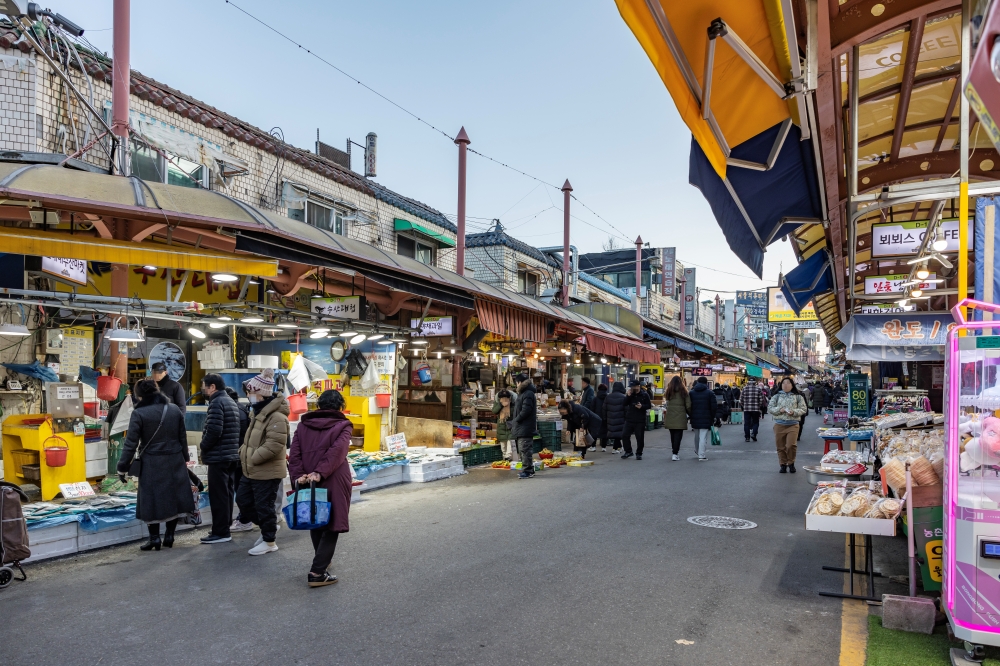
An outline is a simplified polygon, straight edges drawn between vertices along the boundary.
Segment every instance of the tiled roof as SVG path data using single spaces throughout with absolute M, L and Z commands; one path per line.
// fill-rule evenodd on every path
M 457 226 L 453 223 L 439 211 L 427 205 L 394 192 L 372 181 L 367 181 L 375 198 L 401 209 L 411 214 L 454 233 L 458 231 Z
M 547 255 L 536 248 L 513 237 L 500 230 L 494 229 L 486 232 L 466 235 L 466 247 L 487 247 L 504 246 L 548 265 L 559 268 L 559 264 L 551 256 Z
M 222 131 L 228 136 L 292 162 L 350 188 L 373 196 L 453 232 L 458 230 L 441 213 L 421 203 L 395 193 L 330 160 L 305 149 L 297 148 L 278 139 L 269 133 L 142 74 L 133 69 L 131 73 L 130 92 L 142 99 L 186 117 L 203 126 Z M 112 85 L 112 59 L 102 54 L 78 47 L 85 71 L 93 77 L 103 79 L 107 84 Z M 17 48 L 26 53 L 33 52 L 32 47 L 8 19 L 0 19 L 0 48 Z M 68 58 L 73 67 L 77 67 L 75 59 Z

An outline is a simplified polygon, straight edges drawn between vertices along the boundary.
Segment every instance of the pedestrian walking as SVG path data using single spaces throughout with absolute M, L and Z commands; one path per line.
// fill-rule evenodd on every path
M 225 390 L 225 382 L 219 374 L 210 373 L 203 378 L 201 387 L 202 393 L 209 401 L 200 446 L 202 464 L 208 466 L 208 492 L 213 521 L 210 533 L 201 539 L 201 543 L 207 544 L 230 542 L 233 517 L 233 502 L 237 470 L 239 466 L 240 428 L 239 408 Z
M 186 463 L 190 459 L 183 414 L 178 407 L 159 391 L 156 380 L 144 378 L 135 385 L 134 393 L 140 400 L 131 415 L 126 438 L 117 467 L 118 476 L 123 480 L 135 461 L 138 468 L 135 472 L 139 480 L 136 505 L 136 518 L 146 522 L 149 538 L 139 549 L 143 551 L 160 550 L 162 546 L 172 548 L 175 531 L 179 518 L 196 510 Z M 162 541 L 160 537 L 160 522 L 166 522 L 166 531 Z
M 236 493 L 236 499 L 241 515 L 260 528 L 261 536 L 249 551 L 249 555 L 261 555 L 278 550 L 274 540 L 278 529 L 275 502 L 287 474 L 286 457 L 289 430 L 288 417 L 290 410 L 287 400 L 275 391 L 274 370 L 264 369 L 261 373 L 245 383 L 244 388 L 249 398 L 253 415 L 239 454 L 243 477 Z
M 691 405 L 690 418 L 690 424 L 694 432 L 695 446 L 699 462 L 707 459 L 707 449 L 711 435 L 711 429 L 717 416 L 718 404 L 716 396 L 708 387 L 707 378 L 699 377 L 690 391 L 689 397 Z
M 827 395 L 828 397 L 827 386 L 821 382 L 815 385 L 813 391 L 813 405 L 816 415 L 820 414 L 826 405 Z
M 594 408 L 590 410 L 600 417 L 603 413 L 604 404 L 608 394 L 608 386 L 602 383 L 598 387 L 596 394 Z M 601 446 L 602 452 L 606 452 L 607 440 L 607 425 L 602 415 L 601 420 L 601 426 L 598 435 L 598 442 L 595 442 L 595 447 L 591 450 L 596 450 L 596 446 Z
M 521 479 L 529 479 L 534 476 L 533 455 L 533 443 L 534 435 L 537 429 L 537 404 L 534 384 L 526 375 L 521 374 L 517 376 L 519 381 L 513 414 L 511 418 L 511 434 L 515 439 L 517 448 L 520 454 L 522 465 L 522 469 L 518 476 Z
M 687 429 L 689 416 L 691 412 L 691 401 L 689 393 L 682 379 L 678 376 L 674 376 L 669 382 L 665 393 L 666 407 L 664 418 L 664 426 L 670 433 L 672 452 L 672 461 L 680 460 L 679 454 L 683 433 Z
M 800 419 L 807 411 L 804 398 L 799 392 L 791 378 L 786 376 L 780 382 L 780 389 L 769 401 L 768 411 L 775 419 L 774 431 L 780 468 L 780 473 L 796 473 L 795 462 L 797 447 L 797 438 L 800 427 Z
M 740 403 L 744 411 L 744 427 L 745 441 L 757 441 L 761 414 L 766 408 L 767 400 L 763 390 L 755 377 L 750 377 L 741 394 Z
M 649 410 L 651 406 L 649 395 L 642 389 L 640 383 L 636 380 L 632 380 L 624 402 L 625 408 L 625 424 L 622 439 L 624 447 L 623 460 L 634 456 L 631 441 L 633 433 L 636 439 L 635 456 L 637 460 L 641 460 L 644 448 L 644 439 Z
M 491 410 L 497 417 L 497 440 L 500 444 L 503 457 L 504 460 L 512 460 L 515 447 L 515 444 L 511 437 L 509 424 L 513 403 L 513 396 L 509 390 L 503 389 L 497 393 L 497 395 Z
M 591 380 L 587 377 L 583 377 L 582 381 L 583 385 L 583 389 L 580 400 L 580 404 L 589 410 L 593 411 L 596 398 L 595 390 L 591 387 Z
M 612 443 L 612 453 L 617 453 L 621 447 L 625 429 L 625 406 L 626 392 L 623 382 L 615 381 L 604 403 L 601 416 L 606 428 L 607 439 Z
M 250 411 L 248 405 L 241 404 L 238 393 L 231 387 L 227 385 L 225 389 L 226 393 L 234 402 L 239 410 L 240 428 L 239 444 L 242 445 L 250 420 Z M 234 519 L 230 528 L 230 532 L 252 531 L 255 527 L 252 522 L 244 520 L 242 515 L 237 515 Z M 239 487 L 240 482 L 242 478 L 242 468 L 238 461 L 235 467 L 233 488 L 235 493 L 235 489 Z
M 581 451 L 581 458 L 585 459 L 586 453 L 590 445 L 579 446 L 578 442 L 582 439 L 586 445 L 586 435 L 590 437 L 595 442 L 600 433 L 603 419 L 592 411 L 579 403 L 573 403 L 567 400 L 559 402 L 558 409 L 560 414 L 567 422 L 567 428 L 574 446 L 574 451 Z
M 167 368 L 164 362 L 157 362 L 152 365 L 151 370 L 152 377 L 158 386 L 160 393 L 178 407 L 183 416 L 186 412 L 186 397 L 184 389 L 180 383 L 170 378 L 168 374 Z
M 336 583 L 338 578 L 328 572 L 340 535 L 349 531 L 349 512 L 352 489 L 351 468 L 347 460 L 353 425 L 343 413 L 345 401 L 341 393 L 335 390 L 327 390 L 320 395 L 317 404 L 318 409 L 302 415 L 290 448 L 288 462 L 289 475 L 301 486 L 313 483 L 327 491 L 327 500 L 332 505 L 328 525 L 309 531 L 315 552 L 307 578 L 308 587 L 318 587 Z

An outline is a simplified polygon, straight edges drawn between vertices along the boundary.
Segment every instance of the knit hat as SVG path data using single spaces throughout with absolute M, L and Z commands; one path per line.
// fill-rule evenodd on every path
M 246 392 L 254 392 L 266 397 L 273 395 L 275 387 L 274 370 L 270 368 L 264 368 L 260 374 L 247 381 L 244 385 Z

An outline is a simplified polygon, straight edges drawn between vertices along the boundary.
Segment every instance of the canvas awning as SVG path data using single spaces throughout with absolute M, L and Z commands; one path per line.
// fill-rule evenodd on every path
M 394 221 L 394 230 L 398 232 L 403 231 L 413 231 L 429 238 L 437 242 L 440 246 L 447 247 L 456 247 L 456 241 L 440 232 L 435 231 L 424 225 L 409 221 L 396 218 Z
M 498 302 L 481 299 L 476 299 L 475 307 L 480 327 L 492 333 L 517 340 L 535 342 L 544 342 L 546 338 L 546 320 L 540 315 L 523 311 Z
M 656 348 L 621 337 L 592 329 L 588 327 L 583 327 L 584 335 L 584 343 L 588 350 L 595 353 L 629 359 L 645 363 L 660 363 L 660 353 Z
M 793 308 L 796 315 L 811 301 L 816 294 L 827 292 L 834 288 L 831 257 L 823 250 L 813 254 L 782 278 L 781 291 L 789 305 Z

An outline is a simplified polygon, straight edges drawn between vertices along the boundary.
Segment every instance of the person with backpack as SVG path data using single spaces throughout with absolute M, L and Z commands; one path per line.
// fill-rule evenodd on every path
M 210 534 L 200 539 L 202 544 L 213 544 L 231 541 L 231 527 L 233 520 L 233 499 L 236 487 L 235 478 L 239 464 L 240 430 L 240 419 L 238 407 L 225 391 L 226 385 L 220 374 L 206 374 L 202 381 L 202 394 L 208 399 L 208 407 L 200 445 L 201 463 L 208 466 L 208 490 L 213 522 Z
M 695 445 L 699 462 L 707 459 L 707 450 L 711 434 L 711 429 L 717 417 L 718 407 L 718 398 L 708 386 L 708 381 L 706 377 L 699 377 L 689 394 L 691 405 L 690 425 L 694 431 Z
M 533 455 L 533 441 L 537 426 L 537 404 L 534 384 L 526 375 L 520 374 L 517 378 L 519 382 L 517 389 L 517 396 L 511 420 L 511 434 L 514 438 L 521 458 L 522 468 L 518 476 L 521 479 L 529 479 L 534 476 Z
M 625 407 L 626 393 L 624 384 L 620 381 L 615 381 L 604 403 L 601 416 L 606 428 L 607 439 L 612 442 L 612 453 L 616 453 L 621 449 L 626 424 Z

